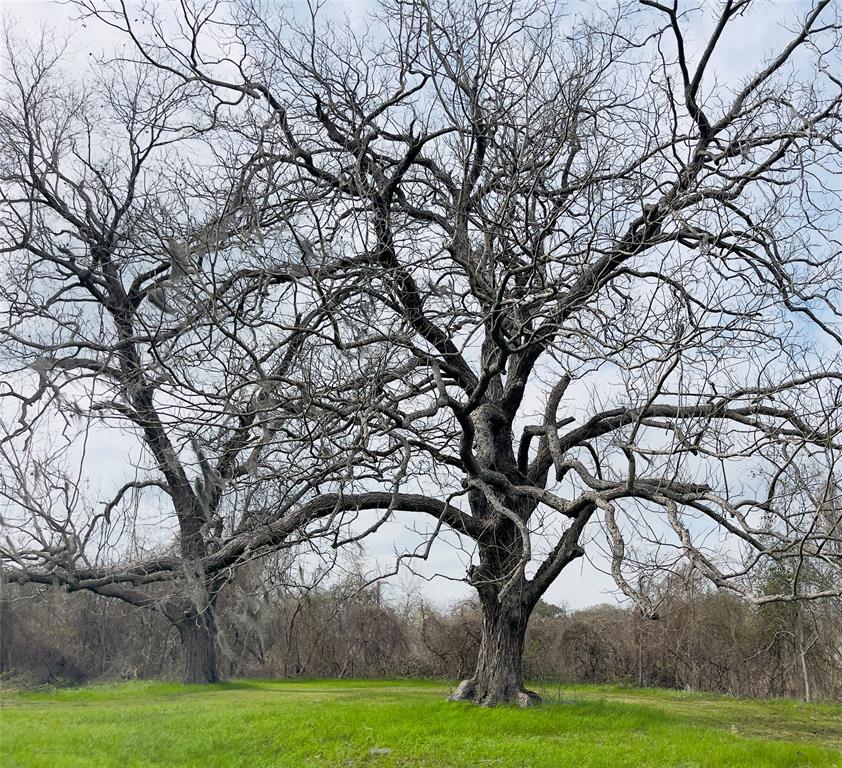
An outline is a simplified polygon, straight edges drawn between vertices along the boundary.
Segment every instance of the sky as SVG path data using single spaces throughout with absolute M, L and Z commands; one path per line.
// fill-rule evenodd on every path
M 765 13 L 752 15 L 751 22 L 737 26 L 723 42 L 722 51 L 714 63 L 717 80 L 732 80 L 737 73 L 744 73 L 746 62 L 761 59 L 775 41 L 781 39 L 781 23 L 807 4 L 798 0 L 773 5 L 764 1 Z M 47 0 L 0 0 L 0 10 L 18 20 L 21 29 L 26 35 L 44 25 L 73 35 L 71 49 L 81 61 L 90 52 L 96 53 L 113 40 L 108 31 L 90 21 L 84 27 L 73 23 L 71 9 Z M 404 589 L 409 586 L 440 606 L 473 596 L 473 590 L 458 579 L 464 577 L 466 556 L 445 540 L 434 546 L 429 561 L 413 564 L 418 576 L 406 574 L 394 581 L 397 588 Z M 621 598 L 609 574 L 606 561 L 597 554 L 581 559 L 564 571 L 545 596 L 546 601 L 576 609 L 605 602 L 618 602 Z M 134 446 L 128 446 L 125 436 L 113 430 L 94 428 L 88 441 L 87 455 L 92 484 L 105 498 L 126 479 Z M 427 524 L 427 520 L 408 516 L 387 525 L 364 542 L 365 553 L 372 565 L 388 570 L 394 562 L 396 548 L 401 550 L 410 542 L 420 541 L 412 531 L 413 526 Z M 329 7 L 337 19 L 347 17 L 352 25 L 364 24 L 368 0 L 333 0 Z M 712 15 L 704 12 L 696 21 L 698 35 L 710 27 Z M 719 3 L 703 2 L 701 7 L 714 9 Z M 432 578 L 436 574 L 447 574 L 453 578 Z M 582 392 L 586 399 L 597 392 Z

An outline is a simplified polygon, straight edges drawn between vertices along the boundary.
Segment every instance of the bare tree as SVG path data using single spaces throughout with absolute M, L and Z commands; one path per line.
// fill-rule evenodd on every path
M 25 42 L 7 25 L 0 125 L 0 176 L 2 180 L 2 352 L 0 471 L 3 579 L 91 591 L 161 612 L 179 631 L 184 651 L 184 680 L 211 683 L 219 678 L 213 604 L 235 565 L 268 551 L 262 544 L 268 520 L 284 526 L 270 537 L 272 547 L 293 543 L 311 518 L 301 512 L 317 483 L 344 469 L 348 424 L 313 407 L 305 384 L 315 392 L 317 347 L 307 341 L 326 320 L 330 302 L 295 288 L 298 277 L 319 268 L 312 259 L 303 267 L 300 247 L 281 231 L 260 232 L 279 208 L 262 221 L 250 197 L 261 192 L 261 158 L 242 155 L 235 134 L 223 133 L 203 105 L 203 91 L 163 72 L 119 62 L 100 62 L 75 81 L 63 57 L 63 46 L 47 37 Z M 100 470 L 106 447 L 121 454 L 122 468 L 113 473 Z M 334 511 L 321 505 L 315 518 Z
M 81 9 L 125 35 L 137 64 L 200 89 L 209 110 L 270 166 L 273 191 L 256 204 L 261 216 L 283 223 L 296 242 L 331 266 L 306 280 L 313 296 L 330 284 L 331 366 L 341 373 L 337 386 L 308 394 L 320 409 L 361 425 L 341 492 L 313 496 L 306 511 L 382 509 L 375 527 L 400 509 L 436 517 L 430 541 L 445 527 L 458 532 L 474 558 L 466 578 L 478 591 L 484 621 L 477 668 L 453 696 L 489 705 L 514 699 L 525 706 L 537 697 L 523 687 L 522 656 L 526 626 L 534 606 L 563 569 L 601 543 L 619 587 L 653 615 L 644 587 L 653 575 L 684 561 L 720 587 L 748 592 L 745 573 L 765 563 L 818 563 L 839 573 L 838 527 L 813 525 L 824 509 L 804 509 L 781 526 L 771 520 L 781 476 L 805 453 L 831 468 L 839 448 L 839 195 L 833 181 L 840 171 L 840 25 L 833 0 L 818 0 L 800 15 L 794 5 L 774 51 L 738 74 L 722 70 L 720 54 L 768 3 L 723 0 L 708 30 L 692 9 L 649 1 L 567 16 L 554 3 L 386 1 L 363 34 L 331 32 L 314 5 L 304 19 L 284 19 L 257 2 L 149 7 L 128 15 L 122 5 L 80 0 Z M 837 594 L 839 579 L 831 587 L 806 593 L 790 585 L 748 597 L 758 602 L 791 601 Z M 270 547 L 289 527 L 276 519 L 253 540 Z M 278 215 L 279 200 L 301 200 L 294 219 Z M 224 557 L 240 556 L 242 541 L 231 544 Z

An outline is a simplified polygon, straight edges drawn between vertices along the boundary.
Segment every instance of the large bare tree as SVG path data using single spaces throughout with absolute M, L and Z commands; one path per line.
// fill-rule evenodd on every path
M 256 2 L 143 7 L 128 14 L 121 4 L 82 0 L 77 5 L 126 37 L 133 62 L 200 90 L 206 107 L 271 169 L 271 184 L 256 209 L 281 223 L 304 253 L 328 267 L 307 276 L 309 293 L 325 297 L 331 365 L 342 376 L 309 395 L 321 410 L 361 425 L 341 492 L 313 496 L 308 511 L 382 509 L 372 528 L 400 509 L 435 516 L 431 539 L 445 526 L 459 533 L 474 558 L 466 580 L 478 590 L 484 618 L 477 670 L 454 694 L 483 704 L 536 699 L 523 685 L 521 658 L 530 611 L 565 567 L 601 544 L 619 587 L 654 615 L 641 584 L 682 560 L 723 588 L 740 590 L 761 603 L 832 595 L 837 588 L 804 589 L 797 576 L 809 562 L 839 572 L 838 527 L 822 504 L 795 508 L 777 503 L 782 479 L 804 454 L 831 472 L 839 449 L 839 319 L 840 24 L 833 0 L 791 6 L 780 35 L 763 58 L 729 70 L 727 54 L 767 3 L 724 0 L 702 14 L 683 4 L 650 1 L 570 14 L 554 3 L 409 1 L 383 2 L 362 33 L 332 31 L 315 5 L 300 19 Z M 776 592 L 751 593 L 746 573 L 772 561 L 793 577 Z M 280 541 L 288 527 L 279 518 L 268 525 L 262 545 Z M 299 202 L 295 217 L 278 215 L 290 198 Z

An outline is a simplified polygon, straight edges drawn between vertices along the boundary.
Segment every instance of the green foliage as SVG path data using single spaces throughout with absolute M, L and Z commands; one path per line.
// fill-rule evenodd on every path
M 6 693 L 3 697 L 0 762 L 4 768 L 134 768 L 322 766 L 445 767 L 451 766 L 542 767 L 573 765 L 585 768 L 640 766 L 684 768 L 842 767 L 842 705 L 801 705 L 788 701 L 757 702 L 697 694 L 609 687 L 578 686 L 543 690 L 547 703 L 534 711 L 503 708 L 488 710 L 446 702 L 443 683 L 335 681 L 246 681 L 202 687 L 157 683 L 133 683 L 36 693 Z
M 552 603 L 547 602 L 542 599 L 539 599 L 533 610 L 532 615 L 533 617 L 544 618 L 556 618 L 565 614 L 565 609 Z

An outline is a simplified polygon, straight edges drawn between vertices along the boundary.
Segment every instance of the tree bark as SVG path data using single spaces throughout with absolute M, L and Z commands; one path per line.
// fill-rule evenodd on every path
M 183 682 L 189 684 L 206 684 L 219 682 L 220 678 L 216 645 L 217 630 L 212 605 L 206 605 L 201 611 L 193 607 L 184 611 L 182 617 L 175 623 L 181 639 L 184 668 Z
M 804 630 L 800 614 L 797 618 L 798 626 L 798 648 L 802 675 L 804 686 L 804 698 L 805 702 L 811 702 L 811 690 L 808 665 L 807 666 L 806 656 L 808 649 L 805 645 Z
M 496 595 L 485 595 L 481 600 L 483 618 L 481 640 L 476 669 L 472 677 L 462 682 L 450 697 L 452 701 L 466 700 L 482 706 L 493 706 L 506 703 L 514 703 L 521 707 L 527 707 L 541 702 L 538 694 L 525 688 L 523 684 L 523 652 L 526 627 L 532 607 L 522 604 L 512 608 L 498 604 Z

